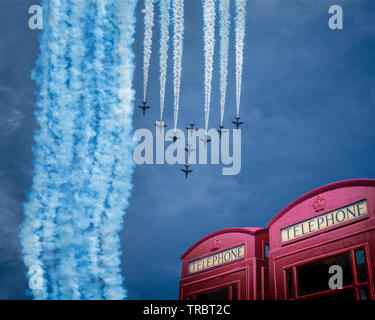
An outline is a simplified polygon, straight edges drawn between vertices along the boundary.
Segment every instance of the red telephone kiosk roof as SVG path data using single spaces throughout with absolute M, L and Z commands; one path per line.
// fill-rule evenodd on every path
M 345 187 L 362 186 L 375 186 L 375 179 L 354 179 L 352 180 L 347 180 L 336 182 L 319 187 L 311 191 L 306 193 L 295 200 L 288 205 L 275 216 L 268 224 L 268 228 L 269 228 L 288 211 L 297 205 L 310 198 L 322 193 L 336 189 Z
M 229 233 L 247 233 L 253 235 L 254 235 L 259 232 L 265 231 L 267 229 L 255 227 L 234 227 L 232 228 L 228 228 L 216 231 L 209 234 L 199 240 L 195 243 L 182 255 L 180 259 L 182 260 L 191 252 L 202 243 L 207 240 L 211 238 L 222 234 Z

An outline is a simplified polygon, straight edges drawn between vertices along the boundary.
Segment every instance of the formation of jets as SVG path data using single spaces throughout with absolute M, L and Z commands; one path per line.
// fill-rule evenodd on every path
M 145 117 L 146 110 L 150 109 L 150 106 L 147 106 L 147 102 L 142 100 L 141 104 L 143 104 L 138 106 L 142 111 L 142 112 Z M 167 127 L 167 125 L 162 120 L 158 120 L 155 125 L 159 129 L 161 134 L 163 129 Z M 231 121 L 236 127 L 236 129 L 239 129 L 240 125 L 244 124 L 245 123 L 240 121 L 240 117 L 235 117 L 235 121 Z M 186 180 L 188 178 L 188 174 L 192 172 L 193 172 L 193 170 L 189 170 L 190 165 L 185 165 L 185 169 L 181 169 L 181 171 L 185 173 Z M 189 127 L 185 127 L 192 136 L 193 130 L 197 130 L 194 123 L 189 123 Z M 190 154 L 196 150 L 191 148 L 192 144 L 187 144 L 187 146 L 184 150 L 188 153 L 188 157 L 190 157 Z M 207 136 L 209 135 L 204 135 L 204 138 L 199 140 L 203 141 L 206 149 L 207 147 L 207 143 L 211 143 L 211 139 Z M 225 131 L 223 131 L 224 127 L 224 126 L 219 125 L 217 130 L 219 134 L 220 140 Z M 169 137 L 173 140 L 173 143 L 176 143 L 177 140 L 181 138 L 182 137 L 178 137 L 176 131 L 173 136 Z

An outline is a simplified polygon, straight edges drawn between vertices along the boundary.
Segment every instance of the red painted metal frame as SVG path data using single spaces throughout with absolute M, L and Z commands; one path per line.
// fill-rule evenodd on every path
M 296 271 L 297 267 L 314 261 L 345 252 L 351 252 L 351 261 L 353 262 L 354 249 L 364 248 L 366 256 L 366 261 L 368 276 L 368 283 L 357 284 L 357 270 L 353 270 L 354 284 L 342 289 L 354 289 L 357 298 L 360 286 L 368 286 L 371 299 L 375 299 L 374 285 L 375 245 L 375 219 L 374 215 L 375 197 L 375 180 L 362 179 L 337 182 L 311 191 L 292 202 L 285 208 L 268 224 L 270 241 L 269 261 L 270 269 L 270 291 L 273 299 L 287 299 L 288 287 L 285 270 L 292 269 L 294 288 L 294 299 L 306 299 L 332 293 L 333 291 L 321 292 L 303 296 L 299 296 L 299 286 Z M 280 239 L 280 229 L 304 221 L 309 218 L 321 215 L 357 202 L 367 199 L 368 211 L 367 216 L 356 218 L 347 222 L 315 232 L 291 241 L 282 243 Z M 317 195 L 328 206 L 315 213 L 311 205 Z M 354 262 L 351 268 L 355 268 Z
M 208 277 L 203 277 L 198 280 L 186 283 L 181 282 L 180 287 L 180 299 L 187 299 L 188 296 L 195 296 L 198 294 L 206 292 L 222 287 L 230 286 L 234 283 L 238 283 L 238 298 L 241 294 L 243 288 L 247 296 L 246 297 L 248 300 L 248 292 L 247 288 L 250 282 L 249 279 L 249 266 L 245 266 L 241 268 L 234 268 L 229 271 Z M 241 271 L 244 271 L 244 275 L 245 277 L 244 281 L 238 280 L 233 280 L 229 281 L 223 285 L 223 278 L 225 279 L 230 276 Z M 204 283 L 208 284 L 201 289 L 188 291 L 188 294 L 185 293 L 187 287 L 199 284 L 204 284 Z M 212 285 L 208 285 L 211 281 L 215 281 L 220 276 L 220 283 Z
M 195 291 L 193 291 L 189 292 L 189 296 L 193 296 L 218 289 L 228 287 L 232 287 L 235 285 L 237 285 L 237 294 L 238 296 L 241 291 L 241 282 L 240 280 L 236 280 L 234 281 L 226 282 L 221 284 L 217 284 L 213 286 L 208 286 L 202 289 Z M 230 289 L 229 292 L 229 300 L 232 300 L 232 289 Z
M 308 264 L 312 262 L 320 260 L 338 255 L 345 253 L 350 253 L 351 257 L 351 265 L 353 277 L 353 284 L 347 286 L 342 288 L 342 290 L 357 288 L 363 286 L 369 286 L 370 290 L 373 285 L 373 279 L 372 275 L 371 262 L 369 256 L 369 243 L 364 243 L 358 245 L 334 251 L 311 258 L 307 258 L 299 261 L 295 264 L 286 265 L 282 267 L 283 271 L 284 295 L 284 299 L 292 300 L 301 299 L 308 299 L 309 297 L 313 297 L 334 292 L 335 291 L 339 291 L 340 289 L 335 290 L 331 290 L 315 293 L 300 296 L 299 289 L 299 284 L 297 275 L 296 271 L 298 267 Z M 356 262 L 355 261 L 354 252 L 359 249 L 364 249 L 365 253 L 367 268 L 368 282 L 358 283 L 357 278 Z M 293 276 L 294 292 L 294 299 L 289 299 L 287 293 L 288 289 L 288 285 L 286 281 L 286 272 L 290 268 L 292 271 Z M 370 293 L 373 291 L 369 290 Z
M 185 299 L 185 288 L 196 285 L 198 289 L 187 291 L 194 294 L 205 292 L 234 283 L 238 283 L 238 297 L 244 299 L 287 299 L 287 287 L 286 270 L 292 270 L 294 290 L 294 300 L 301 299 L 307 299 L 334 293 L 329 291 L 300 296 L 296 267 L 345 252 L 350 252 L 353 271 L 353 284 L 340 290 L 355 290 L 356 299 L 359 299 L 359 288 L 368 287 L 371 299 L 375 300 L 374 278 L 375 266 L 375 180 L 365 179 L 359 179 L 336 182 L 313 190 L 298 198 L 287 206 L 269 222 L 268 229 L 256 228 L 232 228 L 216 231 L 202 238 L 189 248 L 182 256 L 182 277 L 180 283 L 180 299 Z M 285 242 L 281 242 L 280 235 L 280 229 L 358 202 L 367 199 L 368 214 Z M 188 269 L 189 263 L 216 253 L 207 249 L 209 240 L 214 238 L 222 239 L 224 243 L 217 252 L 223 251 L 244 244 L 245 257 L 213 267 L 189 274 Z M 357 248 L 363 248 L 365 252 L 368 277 L 368 282 L 358 283 L 355 255 Z M 269 244 L 268 260 L 265 256 L 265 244 Z M 241 277 L 237 280 L 231 279 L 231 275 Z M 264 275 L 268 274 L 269 278 Z
M 237 285 L 237 295 L 238 299 L 248 299 L 261 298 L 258 293 L 257 284 L 258 279 L 261 279 L 261 267 L 268 264 L 264 258 L 264 248 L 260 247 L 269 242 L 267 229 L 257 228 L 228 228 L 211 233 L 198 241 L 187 250 L 181 257 L 182 263 L 182 278 L 180 282 L 180 299 L 186 299 L 191 296 L 196 297 L 196 295 L 223 287 Z M 189 263 L 244 244 L 244 257 L 202 270 L 193 273 L 189 273 Z M 212 251 L 209 244 L 212 240 L 216 240 L 221 243 L 220 248 Z

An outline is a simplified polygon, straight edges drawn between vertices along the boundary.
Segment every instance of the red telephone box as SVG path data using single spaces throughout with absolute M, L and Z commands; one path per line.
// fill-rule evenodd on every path
M 311 191 L 292 202 L 268 223 L 270 242 L 269 260 L 271 299 L 343 299 L 354 300 L 375 299 L 373 278 L 375 262 L 375 180 L 350 180 L 330 184 Z M 335 276 L 335 281 L 331 282 L 333 276 Z
M 267 229 L 259 228 L 230 228 L 214 232 L 204 237 L 189 248 L 181 257 L 182 263 L 182 278 L 180 282 L 180 299 L 185 300 L 242 300 L 246 299 L 251 300 L 264 299 L 268 299 L 268 234 Z

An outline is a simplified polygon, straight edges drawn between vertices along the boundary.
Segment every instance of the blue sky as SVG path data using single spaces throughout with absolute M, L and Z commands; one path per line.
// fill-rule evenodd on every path
M 307 191 L 334 181 L 357 178 L 374 178 L 375 130 L 373 125 L 375 93 L 374 87 L 375 65 L 375 1 L 249 0 L 247 6 L 247 21 L 241 111 L 241 117 L 245 122 L 242 132 L 242 170 L 239 176 L 222 176 L 220 166 L 194 166 L 194 171 L 187 181 L 179 170 L 180 166 L 138 166 L 133 175 L 134 188 L 121 237 L 123 250 L 122 266 L 130 299 L 177 299 L 181 270 L 180 257 L 188 247 L 207 234 L 225 227 L 266 226 L 269 220 L 290 202 Z M 38 53 L 37 31 L 30 30 L 27 25 L 28 7 L 39 2 L 30 0 L 0 0 L 2 15 L 0 22 L 0 232 L 0 299 L 24 299 L 26 290 L 25 269 L 21 259 L 18 232 L 23 217 L 22 206 L 31 183 L 33 131 L 37 128 L 34 117 L 36 88 L 29 75 Z M 185 0 L 185 39 L 180 110 L 178 125 L 182 128 L 193 121 L 202 127 L 204 122 L 204 67 L 202 33 L 202 9 L 200 0 Z M 149 82 L 148 100 L 153 108 L 144 118 L 137 109 L 134 116 L 134 127 L 154 129 L 155 120 L 159 117 L 159 83 L 158 40 L 159 26 L 155 23 Z M 137 25 L 135 37 L 136 71 L 134 81 L 138 103 L 143 97 L 142 45 L 143 36 L 142 1 L 137 7 Z M 229 126 L 235 112 L 234 52 L 232 28 L 227 100 L 224 123 Z M 210 127 L 219 124 L 219 91 L 218 40 L 216 44 Z M 333 31 L 328 28 L 328 7 L 333 4 L 340 4 L 344 11 L 344 29 Z M 165 119 L 170 128 L 173 123 L 172 59 L 169 59 L 165 111 Z

